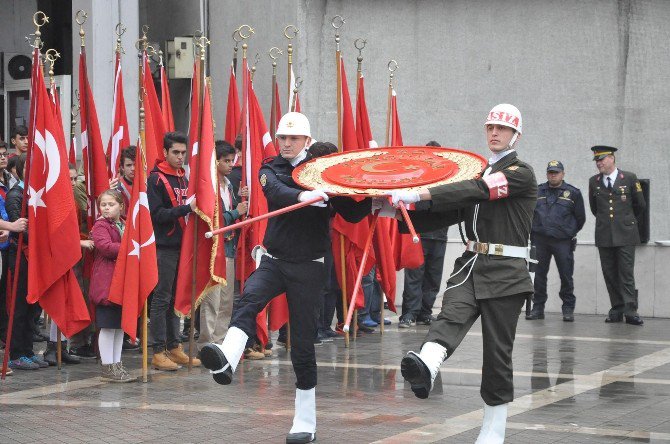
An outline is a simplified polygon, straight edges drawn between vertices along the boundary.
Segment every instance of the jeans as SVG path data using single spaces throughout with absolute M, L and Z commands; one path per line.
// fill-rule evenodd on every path
M 177 271 L 180 253 L 180 249 L 163 249 L 157 248 L 158 283 L 154 291 L 151 306 L 151 331 L 154 341 L 153 347 L 154 353 L 159 353 L 167 349 L 170 350 L 179 346 L 180 342 L 180 321 L 178 316 L 174 312 Z

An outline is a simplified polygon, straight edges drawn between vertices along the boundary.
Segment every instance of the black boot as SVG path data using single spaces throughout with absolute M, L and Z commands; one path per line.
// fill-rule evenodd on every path
M 406 381 L 410 383 L 411 389 L 414 392 L 415 396 L 421 399 L 427 399 L 432 387 L 431 375 L 430 371 L 426 365 L 417 355 L 418 354 L 412 352 L 407 354 L 401 361 L 401 374 Z
M 81 362 L 80 358 L 69 353 L 67 349 L 67 342 L 63 341 L 61 345 L 61 359 L 63 363 L 70 364 L 78 364 Z
M 206 368 L 212 371 L 218 371 L 224 369 L 217 373 L 212 373 L 213 378 L 218 384 L 227 385 L 232 382 L 233 372 L 224 354 L 219 347 L 213 344 L 208 344 L 203 347 L 200 352 L 200 357 L 202 365 Z
M 56 343 L 50 341 L 47 343 L 47 347 L 43 355 L 45 361 L 51 366 L 53 366 L 57 365 L 57 356 Z
M 525 316 L 526 321 L 527 320 L 540 320 L 545 318 L 544 313 L 544 304 L 534 304 L 530 314 Z

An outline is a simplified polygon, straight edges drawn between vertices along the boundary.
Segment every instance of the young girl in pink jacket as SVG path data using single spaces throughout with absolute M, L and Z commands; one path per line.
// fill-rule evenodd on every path
M 89 298 L 96 306 L 96 327 L 100 329 L 98 337 L 98 346 L 103 368 L 100 380 L 114 382 L 131 382 L 137 379 L 130 376 L 121 361 L 121 356 L 124 332 L 121 328 L 121 306 L 113 303 L 108 300 L 110 286 L 120 246 L 122 236 L 125 226 L 121 216 L 123 209 L 123 200 L 121 194 L 116 190 L 107 190 L 98 197 L 98 204 L 101 216 L 94 224 L 92 230 L 92 238 L 96 247 L 94 251 L 94 259 L 89 288 Z

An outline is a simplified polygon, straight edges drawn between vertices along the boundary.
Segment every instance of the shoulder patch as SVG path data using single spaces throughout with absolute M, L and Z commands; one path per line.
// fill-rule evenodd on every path
M 563 194 L 564 199 L 565 198 L 569 198 L 570 194 L 571 194 L 570 191 L 566 190 L 565 190 Z
M 260 183 L 262 187 L 265 187 L 267 183 L 267 178 L 266 174 L 262 174 L 260 177 Z
M 638 192 L 642 192 L 642 188 L 640 182 L 638 181 L 636 181 L 635 188 L 636 186 L 636 191 Z
M 513 166 L 511 166 L 507 168 L 507 170 L 514 171 L 516 171 L 519 167 L 515 165 Z

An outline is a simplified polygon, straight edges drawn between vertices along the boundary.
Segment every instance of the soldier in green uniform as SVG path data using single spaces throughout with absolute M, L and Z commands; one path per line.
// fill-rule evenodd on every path
M 508 104 L 501 104 L 492 109 L 485 123 L 487 142 L 492 155 L 480 178 L 424 189 L 420 191 L 396 190 L 391 192 L 393 204 L 402 202 L 430 201 L 430 208 L 426 211 L 412 211 L 410 217 L 418 232 L 430 231 L 464 221 L 468 240 L 466 251 L 457 259 L 444 296 L 441 311 L 432 325 L 419 353 L 409 352 L 401 362 L 401 372 L 418 398 L 427 398 L 442 362 L 453 354 L 477 318 L 481 317 L 483 341 L 483 358 L 481 395 L 485 403 L 483 424 L 476 443 L 500 443 L 504 441 L 507 413 L 507 404 L 513 400 L 512 351 L 518 319 L 525 300 L 534 291 L 527 266 L 528 244 L 533 214 L 537 198 L 537 185 L 533 169 L 518 158 L 514 148 L 522 131 L 522 119 L 518 108 Z M 401 223 L 401 231 L 407 227 Z
M 598 248 L 604 278 L 611 302 L 611 308 L 605 322 L 611 323 L 623 321 L 624 315 L 626 323 L 634 325 L 642 325 L 643 321 L 637 313 L 638 304 L 634 276 L 635 246 L 640 244 L 638 221 L 646 206 L 641 186 L 635 174 L 617 168 L 614 154 L 618 148 L 604 146 L 593 146 L 594 160 L 600 173 L 589 179 L 589 202 L 591 211 L 596 218 L 595 243 Z

